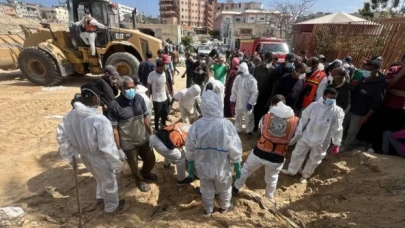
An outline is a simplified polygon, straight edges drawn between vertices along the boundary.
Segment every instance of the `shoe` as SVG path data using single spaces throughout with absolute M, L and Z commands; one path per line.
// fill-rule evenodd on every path
M 157 175 L 152 173 L 147 173 L 149 174 L 142 174 L 143 178 L 146 180 L 153 181 L 151 182 L 156 182 L 158 179 Z
M 281 172 L 282 173 L 286 175 L 293 176 L 295 176 L 295 174 L 291 172 L 286 169 L 282 169 Z
M 234 185 L 232 188 L 232 194 L 234 195 L 238 195 L 239 191 L 239 189 L 237 189 Z
M 303 177 L 300 178 L 300 183 L 303 184 L 307 184 L 307 178 Z
M 149 185 L 145 182 L 140 182 L 138 185 L 139 190 L 142 192 L 149 192 L 151 189 Z
M 250 137 L 254 134 L 251 132 L 247 133 L 248 135 L 248 137 Z
M 234 207 L 235 206 L 231 203 L 229 207 L 226 209 L 224 209 L 220 208 L 219 211 L 221 213 L 227 213 L 233 211 Z
M 194 180 L 188 177 L 184 179 L 185 180 L 179 181 L 177 182 L 177 186 L 180 187 L 182 186 L 191 184 L 193 181 Z
M 125 200 L 124 199 L 120 199 L 122 200 L 119 200 L 119 204 L 116 210 L 112 212 L 106 212 L 109 213 L 115 213 L 120 211 L 124 208 L 125 204 Z

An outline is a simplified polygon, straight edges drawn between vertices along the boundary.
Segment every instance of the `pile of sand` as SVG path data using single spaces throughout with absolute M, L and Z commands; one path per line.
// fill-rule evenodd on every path
M 1 15 L 0 18 L 0 34 L 5 33 L 6 35 L 9 31 L 13 34 L 17 34 L 24 35 L 21 32 L 20 24 L 28 27 L 32 27 L 37 28 L 42 26 L 40 24 L 41 20 L 34 18 L 26 19 L 28 18 L 17 18 L 6 15 Z M 68 26 L 67 22 L 63 22 L 65 23 L 50 23 L 52 29 L 56 31 L 59 30 L 68 30 Z

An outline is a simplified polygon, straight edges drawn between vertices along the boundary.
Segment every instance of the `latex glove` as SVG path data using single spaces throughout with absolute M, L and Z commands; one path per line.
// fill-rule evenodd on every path
M 123 150 L 121 149 L 119 149 L 119 158 L 121 162 L 124 162 L 127 158 Z
M 195 162 L 193 161 L 188 161 L 188 172 L 189 178 L 194 179 L 195 175 L 194 176 L 195 168 Z
M 241 163 L 234 163 L 234 170 L 236 178 L 237 179 L 239 179 L 241 176 Z
M 253 105 L 252 105 L 248 103 L 247 106 L 247 110 L 250 111 L 253 109 Z
M 333 146 L 332 150 L 332 154 L 333 156 L 338 154 L 340 150 L 340 147 L 338 146 Z

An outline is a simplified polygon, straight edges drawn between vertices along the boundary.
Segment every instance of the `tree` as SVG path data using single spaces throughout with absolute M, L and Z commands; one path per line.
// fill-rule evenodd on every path
M 317 0 L 294 0 L 296 1 L 288 0 L 274 0 L 270 2 L 270 9 L 274 10 L 279 12 L 275 14 L 276 24 L 280 31 L 280 36 L 283 37 L 283 33 L 287 40 L 291 40 L 292 27 L 296 22 L 298 18 L 308 14 L 311 10 L 316 1 Z
M 192 45 L 193 41 L 193 38 L 190 36 L 184 36 L 181 38 L 181 42 L 184 46 L 186 51 L 192 51 L 193 49 Z
M 376 15 L 378 15 L 375 19 L 381 18 L 392 17 L 400 17 L 404 16 L 405 12 L 405 0 L 371 0 L 368 2 L 364 2 L 364 4 L 363 8 L 358 10 L 359 13 L 364 17 L 370 19 L 374 18 L 375 13 L 379 13 Z

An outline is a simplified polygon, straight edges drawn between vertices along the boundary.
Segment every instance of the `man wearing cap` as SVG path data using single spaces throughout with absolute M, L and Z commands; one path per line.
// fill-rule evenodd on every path
M 114 100 L 118 93 L 119 92 L 117 83 L 120 77 L 119 73 L 116 70 L 112 65 L 106 65 L 104 69 L 104 76 L 103 76 L 95 83 L 95 87 L 101 92 L 100 98 L 101 100 L 100 107 L 101 105 L 103 109 L 103 113 L 106 117 L 108 110 L 108 106 L 112 100 Z
M 284 75 L 293 71 L 294 71 L 294 66 L 295 58 L 294 54 L 290 53 L 285 56 L 285 62 L 280 64 L 276 69 L 277 75 L 276 81 L 277 81 Z
M 254 71 L 253 76 L 256 79 L 259 93 L 254 111 L 254 132 L 258 131 L 258 126 L 261 119 L 268 111 L 268 107 L 265 106 L 270 99 L 274 88 L 276 83 L 277 75 L 276 70 L 272 67 L 272 63 L 273 55 L 271 52 L 266 52 L 264 58 L 265 56 L 263 63 L 257 66 Z
M 81 32 L 80 35 L 81 38 L 86 45 L 90 45 L 91 51 L 91 56 L 95 57 L 96 53 L 95 40 L 97 35 L 96 30 L 97 32 L 97 28 L 105 29 L 109 28 L 108 27 L 100 23 L 95 19 L 91 16 L 89 9 L 85 9 L 85 16 L 79 21 L 74 23 L 74 25 L 79 26 L 83 26 L 85 30 L 85 32 Z
M 116 175 L 120 173 L 121 166 L 120 155 L 113 137 L 113 131 L 110 121 L 104 116 L 99 113 L 97 109 L 100 103 L 100 98 L 101 92 L 92 84 L 86 84 L 81 87 L 81 98 L 82 102 L 74 102 L 75 108 L 66 115 L 58 126 L 57 131 L 57 140 L 60 147 L 60 153 L 63 159 L 72 162 L 72 156 L 76 156 L 80 155 L 85 166 L 97 182 L 96 195 L 97 200 L 104 202 L 104 210 L 108 213 L 119 211 L 123 206 L 126 200 L 119 200 L 118 195 L 118 187 Z

